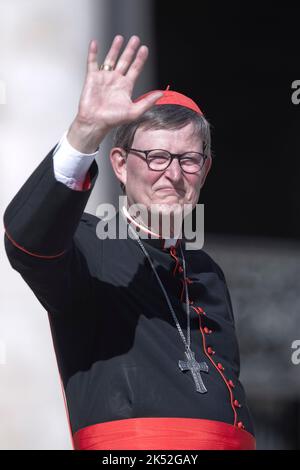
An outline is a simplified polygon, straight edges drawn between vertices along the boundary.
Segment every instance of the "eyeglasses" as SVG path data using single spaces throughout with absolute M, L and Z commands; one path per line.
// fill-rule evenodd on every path
M 144 154 L 148 166 L 150 170 L 157 171 L 163 171 L 167 169 L 170 165 L 173 159 L 177 158 L 181 168 L 183 172 L 193 174 L 191 173 L 196 173 L 201 170 L 207 157 L 208 156 L 198 152 L 186 152 L 182 154 L 174 154 L 162 149 L 142 150 L 132 148 L 128 148 L 124 147 L 127 153 L 132 152 L 136 152 Z

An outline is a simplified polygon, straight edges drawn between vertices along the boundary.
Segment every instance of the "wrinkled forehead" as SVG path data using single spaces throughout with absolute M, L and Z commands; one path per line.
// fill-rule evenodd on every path
M 132 146 L 133 148 L 144 149 L 159 148 L 168 150 L 172 152 L 179 153 L 187 151 L 203 151 L 203 144 L 199 135 L 195 131 L 194 124 L 190 123 L 179 129 L 147 129 L 140 127 L 136 130 Z

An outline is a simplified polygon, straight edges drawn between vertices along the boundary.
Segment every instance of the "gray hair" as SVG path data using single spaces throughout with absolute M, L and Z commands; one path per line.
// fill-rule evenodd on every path
M 155 129 L 166 129 L 175 130 L 185 127 L 188 123 L 193 123 L 194 127 L 193 135 L 198 135 L 203 143 L 203 153 L 209 157 L 212 157 L 211 148 L 211 138 L 210 125 L 206 118 L 191 109 L 179 105 L 169 104 L 164 105 L 154 105 L 139 118 L 132 122 L 122 125 L 115 129 L 113 136 L 113 147 L 130 148 L 134 139 L 135 134 L 138 128 L 143 128 L 144 130 Z M 123 183 L 119 183 L 123 192 L 125 192 L 125 187 Z

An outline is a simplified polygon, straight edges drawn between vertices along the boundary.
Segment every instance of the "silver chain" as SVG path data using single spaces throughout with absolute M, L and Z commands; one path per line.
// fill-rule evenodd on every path
M 168 295 L 165 289 L 154 265 L 149 255 L 139 237 L 135 232 L 129 224 L 129 228 L 134 235 L 141 248 L 148 260 L 154 272 L 162 290 L 164 294 L 173 318 L 187 351 L 191 351 L 190 348 L 190 316 L 189 301 L 188 290 L 186 282 L 186 264 L 181 245 L 180 243 L 180 247 L 183 263 L 183 268 L 184 282 L 186 301 L 187 326 L 187 341 L 183 333 L 171 303 Z

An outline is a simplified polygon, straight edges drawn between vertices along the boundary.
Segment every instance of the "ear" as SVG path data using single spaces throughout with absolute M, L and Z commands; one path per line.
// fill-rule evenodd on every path
M 113 147 L 110 152 L 110 159 L 112 167 L 116 176 L 118 180 L 126 186 L 127 175 L 126 162 L 126 154 L 125 150 L 119 147 Z
M 201 174 L 201 179 L 200 188 L 202 188 L 203 187 L 207 176 L 210 170 L 212 163 L 212 158 L 210 155 L 206 160 L 202 169 Z

